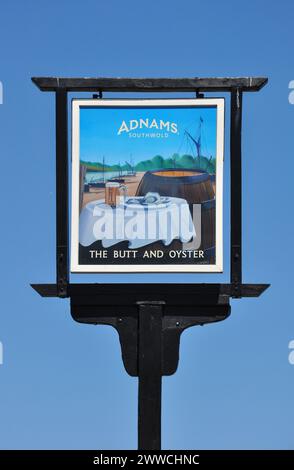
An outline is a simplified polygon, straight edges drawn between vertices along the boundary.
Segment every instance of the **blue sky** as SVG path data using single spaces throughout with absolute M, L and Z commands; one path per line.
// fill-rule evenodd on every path
M 80 158 L 85 161 L 102 162 L 104 156 L 107 164 L 111 165 L 128 161 L 132 158 L 135 164 L 143 160 L 150 159 L 159 154 L 164 158 L 170 158 L 175 153 L 181 155 L 187 153 L 197 157 L 195 145 L 190 143 L 184 131 L 189 132 L 193 138 L 198 139 L 200 118 L 204 121 L 201 125 L 202 155 L 215 158 L 216 154 L 216 107 L 203 107 L 195 107 L 177 108 L 173 107 L 147 108 L 119 108 L 81 107 L 80 112 Z M 177 132 L 159 132 L 153 127 L 149 129 L 144 128 L 131 132 L 119 132 L 123 123 L 129 126 L 130 120 L 149 120 L 149 126 L 155 119 L 159 126 L 161 121 L 177 124 Z M 129 137 L 134 133 L 138 135 L 154 133 L 159 133 L 162 137 Z
M 292 246 L 293 241 L 294 107 L 288 100 L 288 83 L 294 79 L 293 38 L 294 3 L 289 0 L 278 3 L 264 0 L 243 2 L 236 0 L 202 2 L 193 0 L 150 2 L 148 6 L 134 0 L 100 2 L 88 0 L 82 2 L 33 0 L 1 3 L 0 43 L 1 47 L 0 78 L 3 84 L 4 100 L 0 108 L 1 197 L 1 292 L 0 339 L 4 348 L 4 364 L 0 366 L 0 448 L 125 448 L 136 448 L 137 380 L 128 376 L 123 369 L 117 333 L 109 327 L 80 325 L 71 320 L 68 300 L 40 298 L 29 286 L 30 282 L 54 282 L 55 242 L 55 155 L 54 98 L 52 93 L 41 93 L 30 81 L 30 76 L 126 76 L 131 77 L 256 76 L 269 76 L 269 84 L 261 92 L 244 95 L 243 142 L 243 282 L 268 282 L 273 285 L 261 298 L 232 301 L 232 315 L 222 323 L 189 329 L 182 335 L 179 371 L 163 381 L 163 447 L 167 449 L 235 448 L 279 448 L 294 449 L 293 424 L 294 367 L 288 363 L 288 344 L 294 337 L 294 320 L 292 300 L 294 256 Z M 224 174 L 224 246 L 225 270 L 223 275 L 73 275 L 73 282 L 227 282 L 229 278 L 229 127 L 227 106 Z

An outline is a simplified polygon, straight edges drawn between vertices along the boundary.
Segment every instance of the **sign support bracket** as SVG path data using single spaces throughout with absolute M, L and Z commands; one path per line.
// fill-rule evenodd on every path
M 56 275 L 57 293 L 58 297 L 66 297 L 69 281 L 69 234 L 68 211 L 68 194 L 69 190 L 68 185 L 68 122 L 67 93 L 65 89 L 56 90 L 56 180 Z
M 230 183 L 231 193 L 231 282 L 234 288 L 233 297 L 237 298 L 241 298 L 242 274 L 242 167 L 241 156 L 242 112 L 242 91 L 238 88 L 231 90 L 231 116 L 230 149 L 231 179 Z

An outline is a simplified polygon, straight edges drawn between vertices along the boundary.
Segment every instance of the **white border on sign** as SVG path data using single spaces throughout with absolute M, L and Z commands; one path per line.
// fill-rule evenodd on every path
M 71 228 L 71 273 L 148 273 L 152 272 L 161 273 L 173 272 L 183 273 L 187 272 L 194 273 L 219 273 L 223 272 L 223 170 L 224 148 L 224 98 L 203 98 L 199 99 L 98 99 L 76 99 L 72 100 L 72 183 Z M 80 107 L 104 107 L 111 106 L 115 107 L 166 106 L 174 107 L 181 106 L 209 107 L 216 106 L 217 112 L 216 185 L 216 263 L 204 265 L 190 264 L 134 265 L 105 264 L 85 265 L 79 264 L 78 256 L 79 254 L 79 181 L 80 149 Z

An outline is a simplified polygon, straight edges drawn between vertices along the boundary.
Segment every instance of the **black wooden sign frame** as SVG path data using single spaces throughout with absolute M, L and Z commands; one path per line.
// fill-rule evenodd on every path
M 72 316 L 77 322 L 112 325 L 118 331 L 122 349 L 122 355 L 125 368 L 130 375 L 139 377 L 138 444 L 139 449 L 157 450 L 161 448 L 161 384 L 163 375 L 171 375 L 176 371 L 179 358 L 179 344 L 182 331 L 191 326 L 224 320 L 230 313 L 230 298 L 259 297 L 270 284 L 242 284 L 242 175 L 241 152 L 242 116 L 242 102 L 243 92 L 257 92 L 268 82 L 265 77 L 225 78 L 75 78 L 35 77 L 31 79 L 41 91 L 54 92 L 56 101 L 56 284 L 32 284 L 33 288 L 43 297 L 53 297 L 70 298 Z M 230 157 L 231 179 L 230 183 L 231 261 L 230 283 L 219 284 L 79 284 L 70 282 L 69 269 L 69 193 L 68 170 L 69 161 L 68 150 L 68 92 L 95 92 L 97 99 L 101 98 L 103 92 L 194 92 L 199 97 L 205 92 L 229 92 L 231 100 L 230 127 Z

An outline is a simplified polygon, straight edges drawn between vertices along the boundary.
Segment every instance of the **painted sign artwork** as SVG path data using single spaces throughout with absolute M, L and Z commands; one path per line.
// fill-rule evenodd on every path
M 71 272 L 222 272 L 222 199 L 224 120 L 224 99 L 118 100 L 72 100 L 72 207 Z

